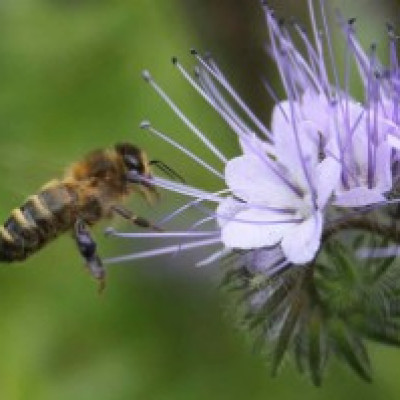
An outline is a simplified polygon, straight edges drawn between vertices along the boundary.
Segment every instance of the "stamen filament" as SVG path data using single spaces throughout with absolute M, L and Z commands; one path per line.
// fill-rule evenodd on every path
M 143 71 L 142 75 L 145 81 L 149 83 L 158 94 L 167 104 L 173 111 L 182 121 L 206 146 L 218 159 L 224 163 L 226 163 L 227 159 L 199 129 L 189 120 L 179 108 L 172 100 L 161 88 L 154 80 L 148 71 Z
M 192 50 L 192 53 L 200 63 L 221 85 L 230 95 L 250 119 L 265 136 L 270 139 L 269 133 L 264 125 L 256 116 L 250 109 L 233 88 L 226 79 L 215 63 L 209 58 L 208 63 L 194 50 Z
M 200 165 L 219 178 L 224 180 L 224 176 L 218 171 L 203 160 L 199 157 L 177 142 L 161 132 L 152 127 L 149 121 L 143 121 L 140 125 L 141 128 L 146 130 L 152 133 L 181 151 L 183 153 Z
M 151 250 L 139 252 L 111 258 L 104 259 L 103 263 L 107 265 L 114 264 L 141 259 L 164 255 L 169 254 L 173 254 L 179 251 L 183 251 L 190 250 L 196 248 L 208 246 L 220 243 L 220 238 L 215 238 L 211 239 L 196 241 L 178 245 L 173 245 Z

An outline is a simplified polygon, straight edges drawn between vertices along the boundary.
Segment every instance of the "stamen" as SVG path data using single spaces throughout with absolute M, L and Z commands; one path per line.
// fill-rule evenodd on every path
M 265 8 L 265 15 L 267 22 L 267 28 L 268 28 L 271 45 L 271 51 L 273 60 L 275 60 L 282 84 L 287 94 L 289 90 L 288 87 L 286 77 L 284 71 L 285 70 L 283 66 L 282 59 L 278 50 L 277 41 L 276 43 L 275 31 L 280 28 L 277 28 L 275 20 L 272 15 L 271 11 L 267 8 Z
M 194 206 L 195 206 L 203 201 L 202 199 L 197 199 L 189 202 L 180 207 L 173 212 L 167 215 L 155 224 L 158 226 L 160 226 L 164 225 L 188 209 Z M 213 193 L 216 195 L 230 193 L 230 189 L 226 189 Z
M 310 67 L 311 78 L 317 82 L 319 87 L 320 86 L 323 93 L 328 93 L 328 88 L 326 84 L 327 83 L 321 73 L 321 66 L 319 66 L 319 56 L 316 52 L 307 36 L 301 28 L 298 23 L 295 23 L 294 26 L 297 33 L 306 48 L 309 63 Z M 298 51 L 296 51 L 296 47 L 294 46 L 295 51 L 301 55 Z M 306 62 L 305 58 L 303 62 L 307 64 L 307 60 Z
M 221 233 L 218 231 L 179 231 L 157 232 L 117 232 L 113 227 L 108 227 L 105 231 L 105 235 L 121 238 L 137 238 L 141 239 L 156 238 L 178 238 L 199 237 L 203 237 L 219 235 Z
M 400 254 L 400 246 L 396 245 L 391 245 L 393 246 L 379 247 L 381 248 L 375 247 L 371 248 L 365 247 L 367 248 L 362 248 L 356 251 L 356 257 L 360 258 L 361 259 L 372 259 L 381 258 L 398 257 Z
M 197 127 L 187 118 L 179 108 L 161 88 L 154 80 L 150 74 L 147 70 L 142 72 L 143 79 L 151 85 L 151 86 L 173 111 L 182 121 L 206 146 L 217 158 L 224 163 L 226 163 L 227 159 Z
M 250 109 L 233 88 L 226 79 L 214 61 L 210 58 L 208 59 L 208 63 L 201 57 L 199 55 L 196 50 L 192 50 L 191 52 L 205 69 L 212 75 L 231 96 L 239 106 L 256 126 L 268 139 L 270 139 L 268 130 L 260 120 L 256 116 Z
M 154 177 L 150 179 L 141 176 L 141 180 L 168 190 L 188 196 L 193 197 L 204 200 L 215 202 L 220 202 L 223 198 L 217 196 L 212 193 L 203 191 L 199 189 L 192 187 L 188 185 L 170 181 L 159 177 Z
M 225 99 L 215 85 L 210 76 L 205 69 L 197 66 L 196 72 L 199 83 L 214 106 L 214 108 L 231 128 L 240 138 L 243 134 L 247 134 L 252 131 L 250 128 L 237 114 Z
M 183 146 L 166 135 L 152 127 L 151 123 L 148 121 L 143 121 L 139 127 L 152 133 L 181 151 L 181 152 L 185 154 L 190 158 L 213 174 L 221 179 L 224 179 L 224 176 L 214 168 Z
M 298 129 L 296 121 L 296 114 L 294 105 L 295 101 L 290 95 L 290 90 L 288 94 L 289 96 L 289 105 L 291 113 L 291 122 L 293 130 L 295 142 L 303 172 L 312 197 L 313 204 L 315 209 L 317 209 L 316 196 L 316 189 L 313 184 L 310 174 L 309 168 L 307 167 L 302 146 L 301 145 Z M 292 87 L 293 82 L 289 79 L 289 83 Z
M 287 57 L 292 66 L 290 69 L 290 72 L 293 77 L 296 76 L 296 80 L 302 82 L 301 86 L 304 90 L 314 85 L 314 89 L 319 93 L 323 93 L 323 89 L 320 82 L 319 83 L 318 77 L 304 58 L 296 48 L 293 43 L 293 41 L 286 29 L 282 30 L 281 43 L 283 42 L 282 37 L 286 38 L 285 39 L 284 44 L 282 44 L 282 48 L 284 46 Z
M 339 77 L 335 60 L 333 48 L 331 38 L 330 30 L 325 11 L 325 0 L 319 0 L 321 17 L 322 17 L 322 22 L 326 37 L 327 48 L 335 83 L 336 91 L 336 95 L 340 97 L 340 92 Z M 310 10 L 312 7 L 312 3 L 311 5 L 312 0 L 308 0 Z
M 208 222 L 213 221 L 214 221 L 214 218 L 212 217 L 207 217 L 198 221 L 188 228 L 187 232 L 189 233 L 195 231 L 199 226 L 203 225 Z M 221 232 L 219 231 L 217 231 L 217 235 L 219 235 L 220 237 Z M 178 246 L 179 246 L 183 243 L 179 243 Z M 175 255 L 179 252 L 178 249 Z
M 174 64 L 178 69 L 191 86 L 195 89 L 197 93 L 201 95 L 201 97 L 225 119 L 230 117 L 232 119 L 238 116 L 232 112 L 228 117 L 224 109 L 232 111 L 232 109 L 228 107 L 219 107 L 214 96 L 210 96 L 210 94 L 205 92 L 203 89 L 189 74 L 178 61 L 175 57 Z M 197 67 L 195 70 L 199 77 L 201 73 L 201 69 Z M 240 125 L 243 123 L 239 119 L 235 119 L 236 124 Z M 217 91 L 211 93 L 218 93 Z
M 373 137 L 374 135 L 374 111 L 373 104 L 375 100 L 374 98 L 375 74 L 374 76 L 375 66 L 375 61 L 376 45 L 372 43 L 371 48 L 371 52 L 369 58 L 369 68 L 367 78 L 366 103 L 367 110 L 366 125 L 366 130 L 368 143 L 367 152 L 368 156 L 367 165 L 367 178 L 368 188 L 372 189 L 374 185 L 374 176 L 375 154 L 376 142 Z
M 307 0 L 308 7 L 311 23 L 314 39 L 317 51 L 318 60 L 317 64 L 319 67 L 320 77 L 323 82 L 326 89 L 326 94 L 330 96 L 330 86 L 326 68 L 322 45 L 321 36 L 318 30 L 314 11 L 314 7 L 311 0 Z
M 231 249 L 226 248 L 222 248 L 222 249 L 211 254 L 206 258 L 200 261 L 196 262 L 195 267 L 199 267 L 198 268 L 206 266 L 211 264 L 214 263 L 230 253 Z
M 208 246 L 220 243 L 220 237 L 217 238 L 195 241 L 179 245 L 174 245 L 168 246 L 146 251 L 139 252 L 111 258 L 104 259 L 103 263 L 107 265 L 112 264 L 117 264 L 123 262 L 147 258 L 169 254 L 173 254 L 177 251 L 183 251 L 190 250 L 196 248 Z
M 259 225 L 268 225 L 291 224 L 296 224 L 304 222 L 304 218 L 300 217 L 296 218 L 289 218 L 277 220 L 249 220 L 241 218 L 234 217 L 223 214 L 217 213 L 210 209 L 202 205 L 198 205 L 198 209 L 199 209 L 206 214 L 216 219 L 225 220 L 231 222 L 237 222 L 246 224 Z
M 178 61 L 174 56 L 173 63 L 189 83 L 205 100 L 223 119 L 231 128 L 234 132 L 240 136 L 250 131 L 250 129 L 237 115 L 223 98 L 219 91 L 213 89 L 211 81 L 207 74 L 203 72 L 201 68 L 195 69 L 200 81 L 200 85 L 194 80 Z M 208 79 L 208 83 L 203 81 Z

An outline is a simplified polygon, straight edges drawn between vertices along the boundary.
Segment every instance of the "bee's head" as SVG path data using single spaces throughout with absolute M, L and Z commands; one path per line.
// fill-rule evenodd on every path
M 184 182 L 183 178 L 167 165 L 163 162 L 159 160 L 153 160 L 149 161 L 145 152 L 141 150 L 137 147 L 128 143 L 120 143 L 115 145 L 115 149 L 122 159 L 125 167 L 125 175 L 128 182 L 141 185 L 151 191 L 155 191 L 153 184 L 149 181 L 152 177 L 150 167 L 150 165 L 154 165 L 169 176 L 182 182 Z
M 146 187 L 147 185 L 142 178 L 151 178 L 149 163 L 146 154 L 141 150 L 137 147 L 129 143 L 119 143 L 114 146 L 116 151 L 120 156 L 123 162 L 126 172 L 127 178 L 130 182 L 144 184 Z

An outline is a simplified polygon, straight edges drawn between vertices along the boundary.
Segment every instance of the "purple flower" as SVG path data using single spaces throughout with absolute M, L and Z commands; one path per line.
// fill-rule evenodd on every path
M 284 25 L 267 6 L 263 5 L 269 34 L 269 53 L 277 67 L 285 94 L 280 101 L 269 84 L 264 84 L 275 102 L 270 123 L 267 127 L 251 111 L 229 83 L 212 58 L 204 58 L 192 50 L 197 63 L 193 77 L 174 57 L 173 62 L 186 80 L 222 118 L 237 137 L 242 152 L 233 158 L 226 157 L 200 129 L 194 125 L 145 70 L 143 77 L 196 137 L 224 167 L 218 169 L 147 122 L 140 127 L 171 145 L 196 162 L 203 171 L 220 179 L 220 189 L 216 192 L 159 177 L 151 177 L 151 183 L 188 197 L 189 201 L 156 223 L 166 230 L 162 232 L 121 233 L 109 229 L 110 234 L 119 237 L 156 239 L 167 238 L 179 241 L 169 245 L 105 260 L 112 263 L 177 253 L 203 247 L 219 247 L 195 265 L 202 266 L 223 259 L 227 286 L 242 291 L 240 309 L 245 309 L 244 322 L 272 347 L 272 372 L 276 373 L 286 352 L 292 350 L 301 371 L 308 371 L 314 383 L 319 386 L 329 354 L 336 354 L 366 381 L 372 379 L 364 338 L 399 345 L 400 330 L 398 322 L 400 269 L 395 262 L 400 246 L 400 234 L 396 222 L 400 217 L 400 212 L 389 205 L 398 203 L 400 191 L 400 71 L 393 28 L 389 26 L 390 60 L 385 68 L 377 59 L 375 45 L 365 52 L 355 37 L 354 20 L 344 21 L 339 15 L 339 23 L 346 46 L 343 67 L 336 64 L 323 0 L 319 0 L 318 19 L 311 0 L 307 0 L 313 34 L 309 37 L 298 24 Z M 202 215 L 184 231 L 168 230 L 171 220 L 194 209 Z M 351 67 L 355 63 L 364 88 L 364 99 L 356 100 L 350 92 Z M 300 39 L 302 51 L 296 46 Z
M 390 65 L 385 68 L 378 62 L 374 45 L 367 54 L 356 40 L 353 19 L 345 22 L 339 17 L 342 34 L 347 46 L 344 65 L 344 82 L 340 85 L 338 67 L 335 62 L 323 0 L 319 9 L 323 35 L 317 24 L 314 7 L 311 0 L 308 3 L 313 34 L 310 38 L 298 24 L 293 24 L 291 29 L 278 21 L 267 6 L 263 6 L 269 34 L 269 54 L 276 63 L 285 95 L 280 101 L 270 86 L 265 85 L 275 101 L 270 126 L 265 126 L 247 106 L 229 83 L 213 59 L 201 57 L 195 50 L 191 51 L 197 61 L 194 77 L 174 57 L 173 62 L 191 86 L 223 119 L 237 136 L 242 154 L 229 160 L 198 127 L 194 125 L 154 80 L 147 70 L 142 74 L 145 79 L 189 129 L 224 166 L 224 171 L 219 170 L 145 121 L 140 126 L 164 141 L 179 149 L 207 172 L 219 178 L 222 184 L 218 193 L 157 177 L 151 183 L 191 198 L 188 204 L 173 212 L 162 221 L 163 226 L 177 216 L 194 208 L 203 212 L 203 217 L 185 232 L 166 231 L 161 233 L 133 234 L 119 234 L 113 230 L 114 235 L 137 237 L 168 237 L 193 238 L 188 242 L 115 258 L 108 261 L 113 262 L 169 253 L 201 246 L 220 245 L 220 249 L 197 264 L 202 265 L 215 260 L 232 251 L 262 250 L 276 254 L 277 248 L 284 260 L 280 265 L 305 264 L 313 261 L 323 246 L 322 237 L 330 235 L 336 220 L 341 222 L 350 214 L 363 212 L 369 207 L 383 207 L 392 195 L 395 176 L 393 167 L 398 161 L 400 144 L 399 117 L 399 71 L 393 33 L 390 28 L 391 54 Z M 348 92 L 351 60 L 355 63 L 364 86 L 364 101 L 358 102 Z M 300 51 L 292 38 L 293 32 L 301 42 L 305 51 Z M 212 228 L 202 231 L 210 222 L 214 224 Z
M 244 154 L 227 162 L 225 170 L 225 180 L 233 196 L 221 202 L 217 209 L 222 241 L 225 247 L 243 249 L 256 249 L 280 244 L 284 255 L 289 262 L 296 264 L 304 264 L 312 260 L 319 248 L 324 216 L 324 209 L 340 177 L 340 163 L 332 157 L 325 157 L 320 161 L 320 141 L 317 127 L 307 122 L 301 114 L 300 107 L 285 100 L 276 106 L 273 113 L 271 132 L 273 141 L 268 152 L 262 151 L 256 143 L 246 143 L 243 147 Z

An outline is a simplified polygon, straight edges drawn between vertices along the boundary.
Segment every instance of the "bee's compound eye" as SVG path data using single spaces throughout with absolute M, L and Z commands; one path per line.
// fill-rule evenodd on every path
M 130 155 L 124 155 L 124 160 L 127 170 L 134 175 L 134 174 L 139 175 L 143 174 L 144 170 L 143 164 L 142 163 L 137 157 Z
M 137 158 L 131 155 L 125 155 L 125 164 L 127 165 L 128 169 L 138 170 L 140 166 L 139 162 Z

